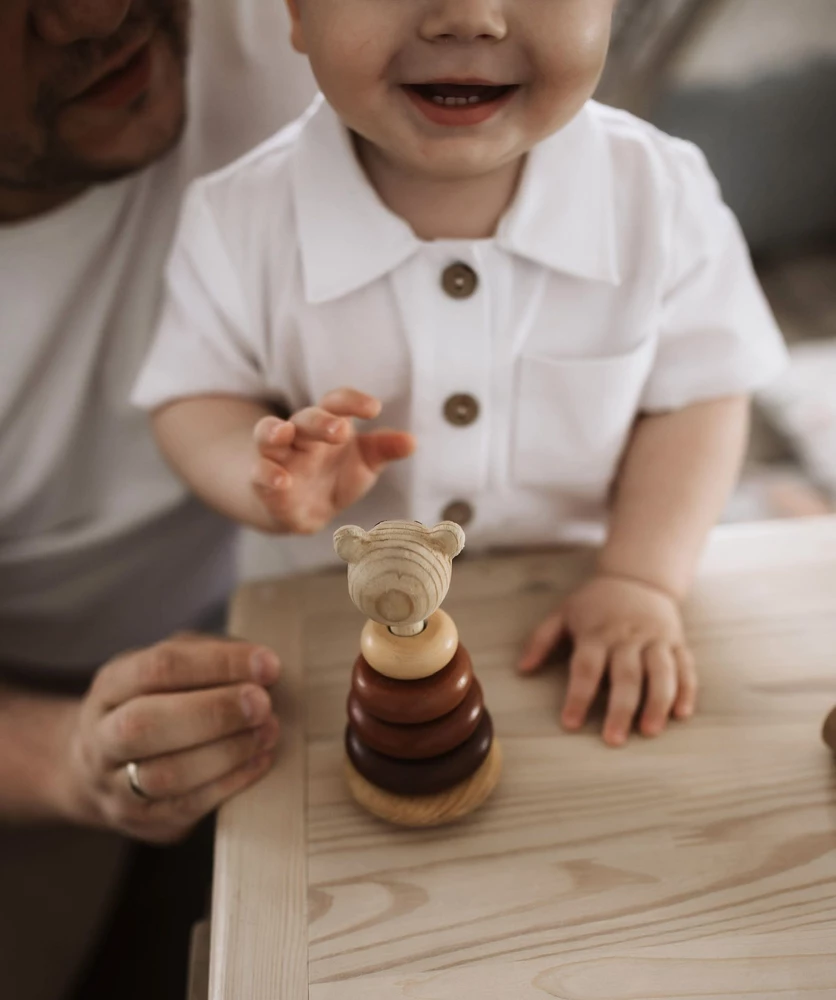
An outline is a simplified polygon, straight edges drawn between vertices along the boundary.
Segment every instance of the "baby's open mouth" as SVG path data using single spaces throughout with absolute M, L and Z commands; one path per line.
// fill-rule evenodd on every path
M 406 88 L 425 101 L 441 106 L 452 107 L 461 107 L 491 103 L 505 98 L 518 88 L 516 85 L 461 84 L 454 83 L 408 84 Z

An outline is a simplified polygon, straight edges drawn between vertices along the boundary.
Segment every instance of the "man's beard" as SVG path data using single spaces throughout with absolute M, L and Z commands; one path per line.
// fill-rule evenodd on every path
M 113 181 L 138 171 L 166 154 L 180 140 L 185 123 L 185 108 L 175 127 L 160 134 L 156 141 L 150 136 L 148 154 L 135 162 L 110 164 L 91 162 L 75 153 L 60 135 L 60 117 L 68 94 L 74 93 L 79 82 L 87 80 L 96 68 L 152 28 L 155 34 L 162 37 L 184 73 L 188 51 L 188 0 L 145 0 L 134 4 L 117 33 L 105 41 L 82 41 L 73 46 L 59 76 L 39 92 L 35 107 L 35 119 L 43 141 L 36 155 L 30 150 L 20 150 L 16 156 L 13 144 L 4 150 L 0 139 L 0 185 L 13 189 L 42 190 L 58 187 L 82 186 Z M 135 107 L 136 114 L 141 115 L 145 98 L 139 98 Z M 4 159 L 12 166 L 11 176 L 4 169 Z

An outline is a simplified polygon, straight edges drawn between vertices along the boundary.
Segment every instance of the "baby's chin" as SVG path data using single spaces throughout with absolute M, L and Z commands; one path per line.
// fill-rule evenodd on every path
M 454 138 L 433 140 L 423 144 L 421 149 L 406 155 L 402 151 L 391 159 L 408 172 L 439 181 L 456 181 L 472 179 L 488 175 L 517 162 L 529 152 L 529 146 L 522 144 L 499 143 L 470 138 Z

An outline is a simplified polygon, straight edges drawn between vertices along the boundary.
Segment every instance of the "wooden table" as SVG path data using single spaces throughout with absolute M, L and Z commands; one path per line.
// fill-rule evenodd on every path
M 223 809 L 219 822 L 212 920 L 210 1000 L 541 1000 L 550 996 L 578 1000 L 729 997 L 833 1000 L 836 995 L 836 765 L 820 738 L 822 720 L 836 700 L 836 518 L 719 529 L 707 552 L 686 618 L 703 679 L 700 714 L 654 742 L 636 738 L 622 750 L 606 749 L 595 731 L 568 736 L 556 724 L 564 677 L 558 666 L 528 680 L 516 677 L 511 665 L 529 629 L 589 567 L 588 554 L 457 560 L 446 605 L 474 659 L 505 750 L 506 770 L 495 799 L 462 826 L 427 832 L 395 831 L 361 812 L 347 797 L 341 773 L 345 700 L 362 621 L 348 599 L 344 574 L 246 587 L 236 605 L 232 631 L 275 646 L 286 665 L 278 696 L 284 721 L 283 753 L 271 776 Z

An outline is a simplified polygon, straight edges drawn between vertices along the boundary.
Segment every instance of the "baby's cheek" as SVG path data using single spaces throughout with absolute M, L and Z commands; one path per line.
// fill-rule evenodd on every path
M 531 53 L 538 101 L 549 118 L 552 131 L 565 125 L 593 94 L 605 64 L 609 43 L 613 0 L 580 0 L 576 3 L 555 5 L 555 23 L 552 30 L 540 30 L 537 35 L 536 49 Z

